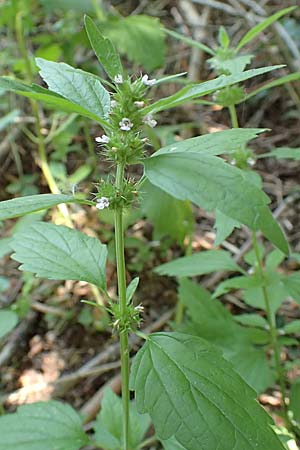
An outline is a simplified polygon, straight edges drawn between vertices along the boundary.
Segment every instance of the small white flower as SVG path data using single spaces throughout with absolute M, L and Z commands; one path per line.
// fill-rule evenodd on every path
M 124 117 L 119 123 L 120 129 L 124 131 L 130 131 L 130 130 L 133 126 L 133 124 L 129 118 Z
M 143 118 L 143 123 L 151 127 L 152 128 L 153 128 L 157 125 L 157 121 L 154 119 L 153 118 L 151 114 L 147 115 Z
M 100 137 L 96 137 L 95 140 L 97 143 L 104 144 L 109 143 L 110 139 L 107 135 L 104 134 Z
M 122 84 L 123 82 L 123 78 L 122 74 L 119 74 L 115 76 L 114 79 L 115 83 L 118 84 Z
M 143 313 L 144 309 L 144 307 L 140 304 L 136 306 L 135 305 L 134 310 L 139 313 Z
M 147 86 L 153 86 L 156 82 L 158 80 L 154 79 L 149 79 L 149 77 L 146 73 L 145 75 L 143 75 L 142 79 L 142 83 Z
M 234 159 L 232 159 L 230 163 L 231 165 L 235 166 L 236 164 L 236 160 Z
M 256 162 L 254 158 L 249 157 L 247 160 L 247 162 L 250 166 L 254 166 Z
M 107 197 L 101 197 L 101 198 L 96 200 L 97 202 L 96 208 L 102 210 L 108 207 L 109 207 L 109 201 Z
M 111 100 L 110 105 L 112 109 L 116 107 L 117 105 L 117 101 L 115 100 Z
M 145 106 L 145 102 L 143 101 L 135 101 L 134 104 L 137 108 L 143 108 Z

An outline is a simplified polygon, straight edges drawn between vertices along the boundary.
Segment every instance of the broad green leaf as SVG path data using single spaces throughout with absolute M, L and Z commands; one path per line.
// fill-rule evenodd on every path
M 167 34 L 191 46 L 199 49 L 213 56 L 215 55 L 215 51 L 209 47 L 202 43 L 194 40 L 194 39 L 189 38 L 176 32 L 175 31 L 164 28 L 163 31 Z
M 94 429 L 95 433 L 94 438 L 98 446 L 106 450 L 118 450 L 122 448 L 123 439 L 122 422 L 122 403 L 121 398 L 116 395 L 111 389 L 107 389 L 104 394 L 101 404 L 101 410 L 94 424 Z M 129 442 L 130 449 L 134 450 L 138 450 L 143 438 L 149 427 L 151 422 L 148 414 L 140 415 L 136 409 L 135 401 L 130 401 L 130 428 L 131 432 Z
M 138 353 L 133 364 L 131 387 L 135 390 L 138 412 L 150 414 L 158 437 L 163 440 L 173 437 L 187 450 L 219 450 L 222 444 L 222 450 L 242 449 L 247 450 L 265 450 L 270 447 L 274 450 L 283 450 L 282 445 L 271 428 L 272 420 L 255 400 L 255 393 L 233 369 L 231 364 L 226 361 L 215 348 L 203 339 L 180 333 L 156 333 L 149 336 L 146 343 Z M 237 399 L 243 399 L 242 403 Z
M 18 318 L 17 314 L 12 311 L 6 310 L 1 310 L 0 313 L 0 339 L 6 335 L 8 333 L 15 327 L 18 322 Z M 1 442 L 0 444 L 0 449 L 1 447 Z
M 104 291 L 106 287 L 106 280 L 105 269 L 107 253 L 106 245 L 102 244 L 98 239 L 90 237 L 79 231 L 63 226 L 40 222 L 32 225 L 14 236 L 11 245 L 14 251 L 12 258 L 21 263 L 20 270 L 22 270 L 35 273 L 37 277 L 50 279 L 63 280 L 76 280 L 86 281 L 97 286 Z
M 243 129 L 236 128 L 207 134 L 177 142 L 162 148 L 156 152 L 153 156 L 157 156 L 163 154 L 185 152 L 201 153 L 203 154 L 210 155 L 231 154 L 237 151 L 241 147 L 245 146 L 249 141 L 256 138 L 261 133 L 269 130 L 265 129 Z
M 283 283 L 287 291 L 287 294 L 291 296 L 297 303 L 300 303 L 300 273 L 298 272 L 293 273 L 293 274 L 286 276 L 282 278 Z
M 300 320 L 294 320 L 292 321 L 283 327 L 284 331 L 289 334 L 296 333 L 300 333 Z
M 33 84 L 29 86 L 19 80 L 15 80 L 11 78 L 7 77 L 0 77 L 0 89 L 2 88 L 6 91 L 12 91 L 20 95 L 39 101 L 41 101 L 51 108 L 58 110 L 67 112 L 71 113 L 75 113 L 96 121 L 105 127 L 109 126 L 105 121 L 92 112 L 84 108 L 76 103 L 72 102 L 53 92 L 49 90 Z
M 288 253 L 288 244 L 283 233 L 267 206 L 270 200 L 259 188 L 249 182 L 244 172 L 228 164 L 218 157 L 192 152 L 187 153 L 179 152 L 171 154 L 164 154 L 148 158 L 143 161 L 145 168 L 145 173 L 151 183 L 159 187 L 171 195 L 181 200 L 189 200 L 209 211 L 217 209 L 231 218 L 248 226 L 254 230 L 260 229 L 267 238 L 284 253 Z
M 64 63 L 58 63 L 45 60 L 41 58 L 36 58 L 36 64 L 41 69 L 39 73 L 48 86 L 50 90 L 60 95 L 70 101 L 80 106 L 103 119 L 107 119 L 110 109 L 110 97 L 108 92 L 102 85 L 98 78 L 91 74 L 78 69 L 76 69 Z
M 1 437 L 0 446 L 0 450 L 78 450 L 89 443 L 89 439 L 83 430 L 80 416 L 68 405 L 53 400 L 48 402 L 39 402 L 28 405 L 20 406 L 16 413 L 4 415 L 0 416 L 0 433 Z
M 277 159 L 285 159 L 300 160 L 300 148 L 280 147 L 260 156 L 260 158 L 274 157 Z
M 253 90 L 244 96 L 240 103 L 241 103 L 248 100 L 259 93 L 277 86 L 283 85 L 290 82 L 297 81 L 300 79 L 300 72 L 296 72 L 298 73 L 294 73 L 281 77 L 280 77 L 270 82 L 266 83 L 262 85 L 256 89 Z
M 272 15 L 267 18 L 255 26 L 245 34 L 238 44 L 237 46 L 237 50 L 239 50 L 248 43 L 260 33 L 283 16 L 289 13 L 294 10 L 297 6 L 293 6 L 288 8 L 283 9 Z
M 235 369 L 244 379 L 249 384 L 258 392 L 262 392 L 267 388 L 273 384 L 274 378 L 273 373 L 268 365 L 264 350 L 256 348 L 257 336 L 253 336 L 252 329 L 246 328 L 240 325 L 234 320 L 235 318 L 220 302 L 212 298 L 209 292 L 205 290 L 200 286 L 186 279 L 181 279 L 179 286 L 179 299 L 185 305 L 187 313 L 187 317 L 178 330 L 190 334 L 203 338 L 214 344 L 222 351 L 224 358 L 233 363 Z
M 40 194 L 42 195 L 24 196 L 26 197 L 17 198 L 1 202 L 0 203 L 0 220 L 3 220 L 21 216 L 26 214 L 45 209 L 47 209 L 62 203 L 81 203 L 75 197 L 67 195 L 55 194 Z
M 180 277 L 185 277 L 201 275 L 224 270 L 242 272 L 242 269 L 234 261 L 229 252 L 222 250 L 208 250 L 206 251 L 200 252 L 189 256 L 181 257 L 172 261 L 161 265 L 155 268 L 155 272 L 161 275 L 166 275 Z
M 147 181 L 141 187 L 143 197 L 142 206 L 142 210 L 148 219 L 154 226 L 153 237 L 158 240 L 165 236 L 169 236 L 177 241 L 181 246 L 186 236 L 192 232 L 194 224 L 194 218 L 191 204 L 187 201 L 178 200 Z M 172 221 L 165 214 L 166 210 L 172 212 Z
M 265 318 L 257 314 L 241 314 L 239 315 L 235 315 L 234 317 L 235 321 L 243 325 L 249 326 L 252 327 L 256 327 L 265 329 L 268 325 L 268 323 Z
M 134 277 L 136 278 L 133 278 L 128 286 L 127 285 L 126 292 L 126 301 L 128 305 L 130 303 L 137 288 L 139 283 L 139 277 Z
M 111 39 L 120 53 L 125 55 L 130 60 L 140 65 L 143 65 L 147 71 L 151 71 L 163 65 L 164 64 L 166 48 L 164 40 L 164 35 L 161 24 L 157 18 L 144 15 L 132 15 L 127 17 L 112 17 L 105 23 L 101 23 L 101 31 Z
M 300 424 L 300 383 L 299 381 L 292 384 L 290 394 L 290 405 L 289 409 L 291 410 L 293 414 L 293 418 Z
M 178 92 L 168 97 L 159 100 L 143 110 L 145 113 L 157 112 L 174 107 L 199 97 L 205 96 L 223 88 L 236 84 L 259 75 L 261 75 L 285 66 L 279 65 L 273 66 L 249 70 L 239 73 L 226 76 L 222 75 L 215 79 L 207 81 L 202 83 L 189 85 L 190 86 L 185 87 Z
M 241 224 L 237 221 L 227 216 L 217 209 L 216 208 L 215 215 L 215 222 L 214 227 L 216 230 L 216 236 L 214 244 L 217 246 L 221 244 L 226 238 L 230 236 L 234 229 L 235 228 L 240 228 Z
M 288 292 L 285 286 L 281 276 L 277 273 L 273 271 L 267 271 L 265 278 L 266 288 L 270 302 L 270 309 L 274 312 L 278 311 L 277 310 L 288 295 Z M 250 306 L 264 310 L 266 310 L 266 304 L 264 295 L 262 287 L 255 287 L 248 289 L 244 292 L 243 297 L 244 301 Z
M 107 37 L 103 36 L 94 22 L 89 16 L 85 16 L 85 26 L 88 37 L 91 45 L 100 63 L 108 75 L 112 80 L 119 74 L 123 74 L 123 68 L 120 59 L 119 55 L 111 41 Z

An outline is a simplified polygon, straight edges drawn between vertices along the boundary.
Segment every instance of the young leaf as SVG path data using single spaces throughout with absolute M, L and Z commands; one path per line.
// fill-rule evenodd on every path
M 4 415 L 0 416 L 0 431 L 1 437 L 0 450 L 78 450 L 89 443 L 89 439 L 83 430 L 80 416 L 69 405 L 53 401 L 47 402 L 39 402 L 28 405 L 20 406 L 16 413 Z
M 64 63 L 58 63 L 45 60 L 41 58 L 36 58 L 36 63 L 40 69 L 40 75 L 48 85 L 49 89 L 59 94 L 68 100 L 82 107 L 103 119 L 107 119 L 110 109 L 110 97 L 108 92 L 102 85 L 97 77 L 91 74 L 78 69 L 76 69 Z
M 4 220 L 20 216 L 45 209 L 47 209 L 62 203 L 80 203 L 80 201 L 73 196 L 58 194 L 43 194 L 39 195 L 35 195 L 22 197 L 0 202 L 0 220 Z
M 107 253 L 106 245 L 102 244 L 98 239 L 90 237 L 76 230 L 63 226 L 40 222 L 32 225 L 26 229 L 14 235 L 11 246 L 15 252 L 11 257 L 21 263 L 20 269 L 26 271 L 35 273 L 37 277 L 60 280 L 76 280 L 86 281 L 97 286 L 103 291 L 106 287 L 106 280 L 105 269 Z
M 261 158 L 274 157 L 277 159 L 285 159 L 300 160 L 300 148 L 280 147 L 277 148 L 265 154 L 261 155 L 258 156 Z
M 123 68 L 120 59 L 119 55 L 111 41 L 107 37 L 103 36 L 94 22 L 89 16 L 85 16 L 85 26 L 88 37 L 91 45 L 100 63 L 103 67 L 108 76 L 113 80 L 115 76 L 119 74 L 123 75 Z
M 278 20 L 283 16 L 289 13 L 294 10 L 297 6 L 293 6 L 288 8 L 283 9 L 272 15 L 267 18 L 255 26 L 248 32 L 246 33 L 240 41 L 237 46 L 237 50 L 239 50 L 254 38 L 265 29 Z
M 139 277 L 136 277 L 132 279 L 130 283 L 127 287 L 126 290 L 126 301 L 128 305 L 132 299 L 133 296 L 138 286 L 139 282 Z
M 161 265 L 155 268 L 155 272 L 161 275 L 166 275 L 180 277 L 186 277 L 207 274 L 216 271 L 221 271 L 225 270 L 242 272 L 242 269 L 235 262 L 232 258 L 229 252 L 222 250 L 209 250 L 204 252 L 200 252 L 189 256 L 182 257 Z
M 107 450 L 119 450 L 122 446 L 123 441 L 122 422 L 122 403 L 121 398 L 116 395 L 111 389 L 107 389 L 104 394 L 101 404 L 101 410 L 94 424 L 95 433 L 94 438 L 98 446 Z M 144 436 L 150 425 L 150 417 L 147 415 L 141 415 L 137 413 L 135 402 L 131 400 L 130 405 L 130 432 L 131 430 L 129 446 L 133 450 L 138 450 Z
M 219 28 L 218 39 L 220 46 L 226 49 L 229 47 L 230 42 L 230 38 L 225 28 L 225 27 L 222 26 Z
M 257 187 L 249 182 L 244 172 L 226 163 L 218 157 L 193 152 L 185 153 L 179 152 L 172 154 L 164 154 L 148 158 L 143 161 L 145 168 L 145 173 L 150 182 L 177 198 L 183 200 L 187 199 L 199 206 L 209 211 L 217 209 L 231 218 L 248 226 L 254 230 L 260 229 L 281 251 L 288 254 L 288 245 L 282 231 L 266 205 L 269 201 L 268 197 Z
M 261 75 L 280 68 L 285 67 L 282 65 L 276 65 L 257 69 L 253 69 L 227 76 L 223 75 L 219 76 L 218 78 L 197 84 L 193 84 L 185 87 L 178 92 L 170 96 L 157 101 L 143 110 L 144 114 L 157 112 L 174 107 L 192 100 L 212 93 L 223 88 L 236 84 L 259 75 Z
M 133 364 L 131 384 L 136 393 L 137 408 L 140 413 L 149 413 L 153 421 L 158 437 L 164 440 L 173 437 L 187 450 L 218 450 L 222 444 L 222 450 L 242 449 L 247 450 L 265 450 L 270 447 L 274 450 L 284 450 L 282 445 L 271 428 L 272 420 L 255 400 L 255 393 L 233 370 L 231 364 L 226 361 L 215 348 L 206 341 L 200 338 L 180 333 L 156 333 L 149 336 L 146 343 L 138 353 Z M 238 398 L 243 398 L 243 402 L 238 402 Z
M 295 320 L 293 321 L 292 321 L 286 325 L 285 324 L 284 328 L 283 328 L 286 333 L 291 334 L 296 333 L 300 333 L 300 320 Z
M 15 327 L 18 322 L 18 318 L 17 314 L 12 311 L 6 310 L 1 310 L 0 313 L 0 339 L 6 335 L 8 333 Z
M 169 153 L 187 152 L 202 153 L 208 155 L 230 154 L 236 152 L 239 148 L 244 146 L 251 140 L 257 138 L 258 135 L 269 130 L 265 129 L 250 129 L 245 128 L 243 129 L 235 128 L 232 129 L 216 132 L 180 141 L 162 148 L 156 152 L 155 152 L 153 156 Z
M 57 94 L 49 90 L 33 84 L 29 86 L 19 80 L 15 80 L 8 77 L 0 77 L 0 87 L 6 91 L 12 91 L 18 94 L 44 103 L 50 108 L 56 109 L 67 112 L 71 113 L 75 113 L 88 118 L 94 120 L 98 122 L 105 127 L 109 126 L 105 121 L 92 112 L 84 108 L 76 103 L 72 102 Z

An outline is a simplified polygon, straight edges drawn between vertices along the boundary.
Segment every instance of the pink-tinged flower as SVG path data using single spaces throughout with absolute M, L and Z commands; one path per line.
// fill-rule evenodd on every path
M 122 118 L 122 119 L 119 123 L 120 129 L 123 131 L 130 131 L 133 126 L 133 124 L 130 119 L 125 117 L 126 118 Z
M 123 82 L 123 78 L 122 74 L 119 74 L 114 77 L 114 82 L 117 84 L 122 84 Z
M 153 86 L 156 82 L 158 80 L 154 79 L 149 79 L 149 77 L 146 73 L 145 75 L 143 75 L 142 79 L 142 83 L 147 86 Z
M 95 138 L 95 141 L 100 144 L 104 144 L 109 143 L 110 139 L 107 135 L 103 134 L 102 136 L 98 137 Z
M 109 207 L 109 199 L 106 197 L 101 197 L 101 198 L 96 200 L 97 204 L 96 203 L 96 208 L 102 210 L 108 207 Z
M 154 119 L 153 118 L 151 114 L 147 115 L 143 118 L 143 123 L 151 127 L 152 128 L 153 128 L 157 125 L 157 121 Z

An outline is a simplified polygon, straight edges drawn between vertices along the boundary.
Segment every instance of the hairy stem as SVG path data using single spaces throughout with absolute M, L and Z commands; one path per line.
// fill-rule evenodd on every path
M 123 208 L 119 207 L 115 212 L 115 241 L 116 249 L 117 271 L 119 306 L 121 317 L 124 317 L 126 313 L 126 274 L 124 250 L 123 212 Z M 120 333 L 121 367 L 122 389 L 123 424 L 123 436 L 124 440 L 123 445 L 123 450 L 129 450 L 129 433 L 130 429 L 129 424 L 129 403 L 130 399 L 129 386 L 129 354 L 128 331 L 123 329 Z M 122 191 L 124 176 L 124 166 L 118 163 L 116 177 L 116 186 L 119 191 Z

